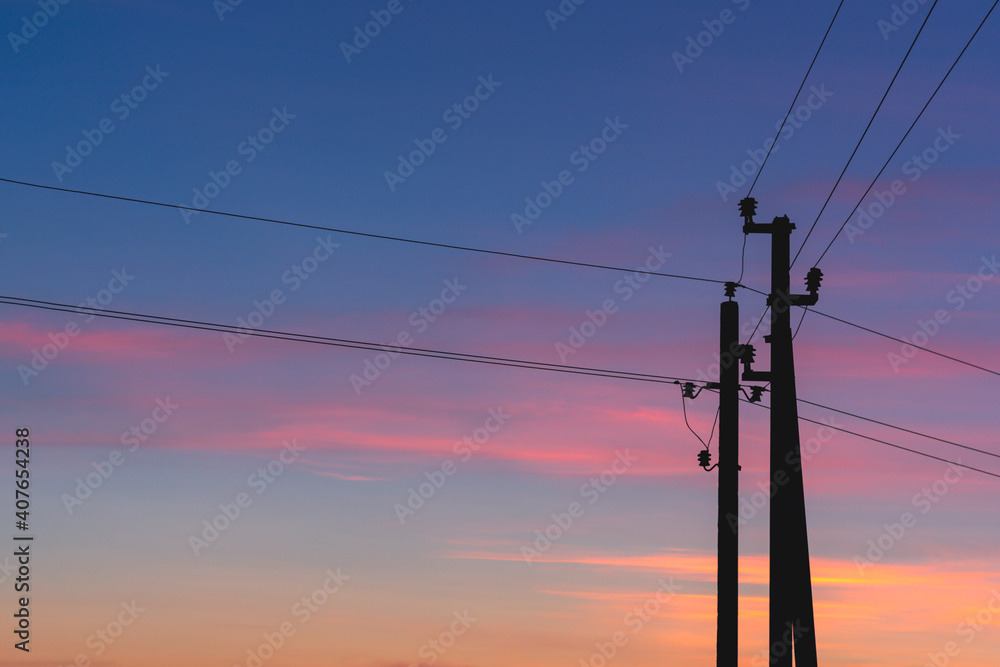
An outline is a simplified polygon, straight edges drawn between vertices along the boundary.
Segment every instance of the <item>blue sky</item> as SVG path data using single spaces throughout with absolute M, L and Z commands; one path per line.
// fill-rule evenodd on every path
M 1 321 L 5 428 L 28 423 L 41 438 L 36 466 L 40 535 L 54 547 L 38 571 L 56 585 L 38 599 L 59 613 L 33 664 L 70 663 L 123 599 L 145 599 L 150 619 L 109 650 L 108 661 L 147 666 L 195 660 L 187 647 L 164 649 L 175 631 L 212 646 L 196 660 L 232 664 L 332 567 L 343 565 L 356 579 L 272 664 L 408 665 L 455 611 L 477 604 L 484 618 L 441 664 L 509 665 L 511 646 L 533 647 L 524 665 L 576 664 L 668 575 L 687 588 L 630 646 L 629 664 L 704 663 L 712 654 L 715 477 L 695 468 L 696 440 L 684 426 L 676 388 L 408 358 L 398 359 L 361 392 L 351 383 L 375 354 L 250 338 L 230 351 L 220 335 L 5 307 Z M 391 3 L 244 2 L 221 15 L 211 0 L 73 1 L 29 37 L 0 45 L 2 178 L 185 206 L 220 183 L 209 210 L 631 268 L 666 252 L 665 272 L 736 281 L 743 242 L 737 205 L 750 183 L 724 199 L 718 186 L 774 136 L 838 3 L 586 1 L 554 29 L 547 16 L 560 2 L 400 2 L 401 11 L 349 63 L 341 47 Z M 614 288 L 627 275 L 388 242 L 200 213 L 187 221 L 179 210 L 1 184 L 5 206 L 0 228 L 0 294 L 74 304 L 108 293 L 107 308 L 233 324 L 263 308 L 267 328 L 382 342 L 408 332 L 417 346 L 559 363 L 557 346 L 610 298 L 618 308 L 568 363 L 689 377 L 711 369 L 722 285 L 656 278 L 625 297 Z M 903 189 L 864 234 L 838 238 L 823 261 L 824 281 L 818 309 L 909 341 L 938 310 L 948 315 L 926 346 L 989 368 L 997 368 L 996 193 L 996 17 L 991 17 L 889 166 L 863 208 L 898 180 Z M 805 475 L 823 652 L 835 665 L 915 664 L 944 645 L 965 613 L 983 605 L 999 581 L 990 513 L 994 480 L 970 471 L 868 575 L 852 562 L 947 466 L 841 434 L 825 441 Z M 792 251 L 801 243 L 928 11 L 926 2 L 890 33 L 894 3 L 846 1 L 799 100 L 797 124 L 773 154 L 755 189 L 761 222 L 785 213 L 797 224 Z M 809 315 L 795 343 L 800 396 L 977 447 L 995 448 L 995 376 L 921 353 L 892 368 L 901 344 Z M 992 3 L 939 3 L 791 276 L 797 285 L 831 240 Z M 293 437 L 309 448 L 205 554 L 192 554 L 188 539 Z M 519 561 L 519 550 L 627 447 L 640 459 L 535 567 Z M 406 526 L 392 510 L 500 406 L 515 415 Z M 764 510 L 745 529 L 743 657 L 748 665 L 763 643 L 767 524 Z M 168 397 L 181 405 L 78 511 L 67 512 L 63 496 L 121 446 L 120 437 Z M 767 419 L 745 408 L 742 495 L 750 500 L 767 477 Z M 842 417 L 847 428 L 992 470 L 987 458 Z M 42 372 L 25 382 L 18 369 L 72 321 L 81 331 Z M 746 245 L 745 284 L 767 291 L 770 247 L 760 236 Z M 385 174 L 441 129 L 447 137 L 405 181 L 390 189 Z M 565 172 L 573 179 L 530 226 L 511 221 Z M 0 5 L 3 33 L 19 33 L 41 5 L 13 0 Z M 993 627 L 963 651 L 968 664 L 989 664 L 998 638 Z M 708 394 L 689 406 L 692 425 L 704 438 L 715 412 Z M 413 324 L 448 288 L 464 286 L 427 328 Z M 742 324 L 753 327 L 765 299 L 741 290 Z M 481 99 L 456 128 L 445 114 L 478 91 Z M 616 137 L 595 160 L 578 156 L 611 126 Z M 70 170 L 52 167 L 83 142 L 97 145 Z M 700 35 L 706 47 L 679 71 L 675 57 Z M 200 617 L 185 617 L 191 598 L 210 590 Z M 915 181 L 911 161 L 925 153 L 935 160 Z M 904 597 L 915 611 L 903 620 L 887 602 Z M 959 300 L 953 295 L 979 274 L 981 287 Z M 400 630 L 390 642 L 383 634 L 385 617 Z M 893 639 L 883 643 L 869 628 L 883 626 Z M 802 439 L 818 437 L 816 425 L 802 424 Z M 283 302 L 260 307 L 278 289 Z

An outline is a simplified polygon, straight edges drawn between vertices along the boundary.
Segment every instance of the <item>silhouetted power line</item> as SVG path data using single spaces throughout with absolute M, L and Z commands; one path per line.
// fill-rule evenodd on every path
M 67 304 L 0 295 L 0 304 L 76 314 L 84 313 L 97 317 L 148 324 L 296 342 L 379 352 L 392 352 L 410 356 L 458 361 L 532 370 L 539 370 L 606 378 L 667 384 L 686 382 L 701 384 L 700 380 L 688 378 L 547 363 L 485 355 L 477 355 L 422 348 L 402 348 L 370 342 L 260 329 L 249 329 L 189 319 L 149 315 L 125 311 L 90 309 Z M 806 421 L 909 452 L 993 476 L 999 475 L 881 440 L 799 416 L 801 421 Z M 799 398 L 799 401 L 923 437 L 990 455 L 992 453 L 951 442 L 913 430 L 900 427 Z M 758 402 L 752 404 L 769 409 L 769 407 Z
M 864 331 L 871 333 L 875 335 L 907 345 L 925 352 L 995 375 L 1000 376 L 1000 372 L 939 352 L 921 346 L 909 341 L 889 335 L 867 327 L 824 313 L 810 307 L 809 311 L 821 316 Z
M 818 266 L 862 203 L 883 173 L 902 145 L 944 84 L 947 79 L 995 9 L 1000 0 L 995 1 L 985 16 L 945 74 L 895 148 L 857 203 L 819 257 L 813 266 Z
M 535 256 L 478 248 L 469 247 L 348 230 L 228 212 L 206 210 L 205 212 L 226 217 L 264 222 L 302 228 L 412 244 L 536 261 L 619 272 L 632 273 L 634 269 L 592 263 Z M 182 210 L 201 211 L 194 208 L 160 202 L 57 187 L 4 178 L 0 177 L 0 182 L 41 189 Z M 903 340 L 845 320 L 814 311 L 819 314 L 871 333 L 912 346 L 923 351 L 998 375 L 1000 374 L 980 366 L 909 343 Z M 641 270 L 648 275 L 725 285 L 727 281 L 707 278 L 651 271 Z M 766 297 L 767 293 L 740 283 L 736 284 L 741 288 Z M 753 332 L 751 339 L 758 329 L 767 313 L 766 309 Z
M 790 267 L 794 265 L 811 235 L 853 160 L 884 103 L 917 42 L 925 27 L 938 1 L 934 0 L 909 47 L 865 128 L 831 190 L 792 260 Z
M 840 427 L 831 425 L 823 422 L 800 416 L 799 420 L 828 428 L 855 436 L 866 440 L 884 445 L 920 456 L 977 472 L 996 478 L 1000 478 L 1000 474 L 988 471 L 914 449 L 862 434 Z M 748 399 L 741 398 L 740 400 L 769 410 L 771 407 L 758 402 L 752 403 Z
M 1000 458 L 1000 454 L 962 444 L 896 425 L 863 416 L 847 411 L 842 410 L 804 399 L 798 398 L 799 402 L 835 412 L 854 418 L 890 428 L 959 448 L 975 452 L 996 458 Z
M 444 243 L 350 230 L 230 212 L 202 209 L 155 201 L 59 187 L 4 178 L 0 178 L 0 182 L 47 190 L 167 208 L 206 213 L 219 216 L 356 236 L 367 238 L 499 256 L 596 269 L 630 273 L 636 270 L 623 267 L 545 257 Z M 717 284 L 726 284 L 722 280 L 653 271 L 642 269 L 643 273 L 656 276 Z
M 844 0 L 840 0 L 840 2 L 815 54 L 793 98 L 780 127 L 784 127 L 807 80 L 829 35 L 831 30 L 844 3 Z M 752 183 L 748 192 L 747 197 L 751 197 L 755 186 L 765 166 L 774 146 L 777 142 L 777 136 L 769 147 L 765 157 Z M 742 270 L 740 279 L 742 281 Z
M 807 311 L 817 315 L 892 341 L 907 345 L 932 355 L 936 356 L 991 374 L 1000 376 L 1000 372 L 929 348 L 918 345 L 913 342 L 894 336 L 885 333 L 818 310 L 812 307 L 804 307 L 804 313 L 796 329 L 796 336 Z M 750 343 L 770 309 L 768 305 L 746 342 Z M 766 294 L 758 290 L 743 286 L 744 288 L 759 294 Z
M 264 329 L 249 329 L 216 323 L 115 310 L 84 308 L 68 304 L 0 295 L 0 304 L 11 305 L 60 312 L 91 315 L 98 317 L 167 326 L 306 343 L 415 356 L 521 368 L 559 372 L 608 378 L 669 384 L 680 382 L 698 382 L 690 378 L 583 367 L 500 357 L 422 348 L 395 346 L 370 342 Z

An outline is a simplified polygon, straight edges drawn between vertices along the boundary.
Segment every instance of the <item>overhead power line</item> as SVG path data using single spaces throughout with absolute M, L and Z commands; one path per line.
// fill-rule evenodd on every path
M 521 259 L 619 272 L 632 273 L 635 269 L 592 263 L 478 248 L 358 231 L 229 212 L 195 208 L 155 201 L 59 187 L 5 178 L 0 178 L 0 182 L 34 188 L 160 207 L 206 213 L 224 217 L 254 221 L 389 241 Z M 707 278 L 653 271 L 641 270 L 645 274 L 671 278 L 725 285 L 725 281 Z
M 76 314 L 83 312 L 97 317 L 174 327 L 264 338 L 380 352 L 390 351 L 405 355 L 535 370 L 540 370 L 615 379 L 670 384 L 700 381 L 687 378 L 564 365 L 483 355 L 477 355 L 422 348 L 400 348 L 370 342 L 260 329 L 247 330 L 237 327 L 189 319 L 162 317 L 124 311 L 104 310 L 76 307 L 69 304 L 25 299 L 0 295 L 0 304 Z M 1000 475 L 865 435 L 799 416 L 800 420 L 823 426 L 915 454 L 996 477 Z M 828 409 L 861 419 L 986 454 L 994 454 L 874 420 L 809 401 L 802 401 L 824 409 Z M 760 403 L 751 403 L 760 407 L 771 408 Z
M 909 47 L 890 82 L 864 130 L 828 195 L 790 264 L 790 268 L 794 265 L 817 225 L 859 149 L 884 103 L 924 29 L 938 1 L 934 0 Z
M 1000 478 L 1000 474 L 987 471 L 979 468 L 910 448 L 869 436 L 864 435 L 841 427 L 832 426 L 826 423 L 799 416 L 800 420 L 829 428 L 871 441 L 927 458 L 981 473 L 996 478 Z
M 827 29 L 793 98 L 780 127 L 783 128 L 793 109 L 826 41 L 845 1 L 841 0 Z M 777 136 L 768 148 L 764 159 L 761 164 L 748 191 L 747 198 L 751 197 L 755 186 L 777 142 Z M 738 283 L 742 283 L 745 269 L 746 234 L 745 234 L 741 255 L 741 265 Z
M 1000 0 L 996 0 L 945 74 L 895 148 L 857 203 L 819 257 L 813 266 L 818 266 L 862 203 L 890 163 L 913 129 L 944 84 L 997 6 Z
M 905 339 L 887 334 L 879 331 L 818 310 L 814 307 L 796 306 L 803 308 L 804 313 L 796 329 L 796 336 L 807 311 L 815 314 L 874 335 L 906 345 L 930 354 L 994 375 L 1000 376 L 1000 372 L 923 346 L 918 345 Z M 747 341 L 749 345 L 770 309 L 769 305 L 765 310 Z M 744 286 L 744 288 L 759 294 L 766 295 L 762 291 Z
M 939 352 L 930 349 L 902 339 L 878 331 L 861 325 L 856 324 L 835 316 L 819 311 L 814 308 L 809 308 L 808 311 L 821 316 L 878 336 L 910 346 L 914 348 L 949 360 L 976 369 L 995 375 L 1000 376 L 1000 372 Z
M 240 335 L 381 352 L 390 352 L 406 355 L 539 370 L 666 384 L 698 381 L 688 378 L 584 367 L 431 349 L 395 346 L 370 342 L 262 329 L 245 329 L 234 326 L 181 318 L 175 318 L 124 311 L 83 308 L 68 304 L 0 295 L 0 304 L 77 314 L 83 313 L 104 318 Z
M 228 212 L 206 210 L 205 212 L 226 217 L 250 220 L 370 238 L 493 255 L 619 272 L 632 272 L 635 270 L 622 267 L 542 257 L 412 239 L 314 225 Z M 176 209 L 198 211 L 199 209 L 159 202 L 57 187 L 4 178 L 0 177 L 0 182 L 41 189 Z M 998 375 L 999 373 L 971 363 L 918 346 L 860 325 L 813 310 L 816 313 L 886 338 L 910 345 L 932 354 Z M 725 285 L 727 281 L 684 275 L 642 270 L 649 275 Z M 737 282 L 739 287 L 766 297 L 766 292 L 748 286 Z M 767 311 L 766 309 L 749 340 L 751 340 L 762 323 Z
M 996 458 L 1000 458 L 1000 454 L 962 444 L 896 425 L 863 416 L 850 412 L 842 410 L 804 399 L 798 398 L 798 402 L 810 405 L 835 412 L 858 419 L 925 438 L 955 447 L 975 452 Z
M 800 416 L 799 420 L 828 428 L 845 433 L 873 442 L 887 446 L 916 455 L 977 472 L 996 478 L 1000 478 L 1000 474 L 988 471 L 972 466 L 907 447 L 852 431 L 844 428 L 831 425 L 823 422 Z M 752 404 L 769 410 L 771 407 L 758 402 Z M 750 403 L 747 399 L 741 398 L 741 402 Z
M 813 58 L 795 94 L 783 120 L 781 127 L 786 123 L 804 86 L 808 79 L 810 74 L 825 43 L 845 1 L 841 0 Z M 750 197 L 757 182 L 777 141 L 775 140 L 768 149 L 765 157 L 754 179 L 746 197 Z

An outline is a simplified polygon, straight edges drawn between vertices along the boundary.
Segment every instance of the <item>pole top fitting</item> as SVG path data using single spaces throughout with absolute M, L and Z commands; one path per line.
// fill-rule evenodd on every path
M 819 268 L 813 266 L 809 271 L 805 280 L 808 292 L 810 292 L 813 296 L 817 294 L 822 281 L 823 273 Z
M 789 218 L 787 214 L 783 216 L 778 216 L 773 219 L 773 226 L 777 228 L 781 228 L 786 229 L 790 231 L 796 229 L 796 225 L 793 223 L 791 223 Z
M 725 296 L 731 299 L 735 297 L 736 290 L 739 285 L 738 283 L 729 281 L 725 283 Z
M 755 198 L 750 197 L 746 197 L 739 202 L 740 214 L 743 217 L 746 224 L 751 224 L 755 221 L 753 219 L 756 213 L 757 201 Z

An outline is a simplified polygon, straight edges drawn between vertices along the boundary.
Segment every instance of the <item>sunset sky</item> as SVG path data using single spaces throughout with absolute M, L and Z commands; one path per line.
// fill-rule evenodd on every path
M 31 429 L 31 653 L 13 649 L 13 546 L 0 551 L 5 641 L 0 666 L 499 667 L 715 665 L 716 474 L 700 470 L 677 386 L 403 356 L 128 322 L 0 304 L 4 511 L 13 514 L 14 428 Z M 728 281 L 740 277 L 743 222 L 738 210 L 839 2 L 534 0 L 468 1 L 9 0 L 0 4 L 1 179 L 411 239 Z M 0 183 L 0 295 L 305 334 L 685 378 L 714 379 L 722 285 L 455 251 Z M 1000 306 L 998 15 L 988 20 L 861 207 L 823 259 L 819 311 L 993 370 L 985 372 L 810 313 L 795 341 L 798 397 L 997 454 Z M 801 433 L 820 665 L 993 667 L 1000 652 L 1000 479 L 803 421 Z M 788 214 L 797 251 L 933 3 L 846 0 L 754 192 L 761 223 Z M 797 290 L 994 2 L 939 2 L 860 149 L 791 272 Z M 740 666 L 761 667 L 767 650 L 768 412 L 742 405 Z M 802 416 L 1000 475 L 998 459 L 804 404 Z M 770 277 L 769 239 L 753 234 L 746 242 L 744 284 L 767 293 Z M 692 428 L 707 440 L 718 403 L 709 391 L 686 405 Z M 762 314 L 764 296 L 740 289 L 741 326 L 748 335 Z M 769 367 L 764 325 L 755 337 L 759 370 Z

